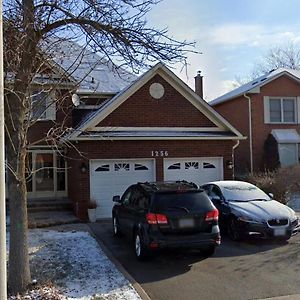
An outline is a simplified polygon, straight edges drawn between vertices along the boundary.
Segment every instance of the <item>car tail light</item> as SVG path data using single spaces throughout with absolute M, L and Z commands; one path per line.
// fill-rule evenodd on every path
M 156 214 L 157 223 L 160 224 L 168 224 L 168 221 L 166 215 L 160 214 Z
M 148 224 L 157 224 L 157 222 L 156 215 L 152 213 L 148 213 L 146 216 L 146 217 Z
M 217 221 L 219 216 L 219 211 L 216 209 L 213 210 L 208 212 L 206 215 L 205 221 Z
M 158 243 L 154 242 L 151 242 L 150 244 L 150 248 L 153 249 L 159 248 L 158 247 Z
M 166 216 L 162 214 L 147 213 L 146 217 L 148 224 L 152 224 L 150 225 L 157 224 L 168 224 L 168 221 Z

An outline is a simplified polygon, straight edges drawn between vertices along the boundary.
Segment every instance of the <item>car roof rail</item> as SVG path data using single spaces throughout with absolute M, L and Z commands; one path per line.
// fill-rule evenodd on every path
M 178 180 L 176 181 L 167 181 L 147 182 L 149 181 L 143 182 L 138 182 L 137 184 L 142 187 L 145 191 L 151 192 L 167 190 L 173 190 L 188 189 L 186 188 L 200 190 L 199 186 L 193 182 L 189 182 L 185 180 Z
M 160 190 L 159 189 L 155 182 L 139 182 L 137 183 L 145 188 L 150 187 L 156 190 Z
M 176 181 L 176 183 L 181 184 L 182 183 L 183 184 L 190 185 L 195 188 L 198 189 L 199 189 L 199 187 L 196 183 L 192 182 L 189 182 L 185 180 L 178 180 L 180 181 Z

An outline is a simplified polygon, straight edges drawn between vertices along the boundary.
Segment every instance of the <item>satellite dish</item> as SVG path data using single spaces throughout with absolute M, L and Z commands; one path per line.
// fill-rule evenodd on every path
M 79 98 L 78 94 L 73 94 L 72 97 L 72 102 L 75 107 L 79 106 L 80 104 L 80 96 Z

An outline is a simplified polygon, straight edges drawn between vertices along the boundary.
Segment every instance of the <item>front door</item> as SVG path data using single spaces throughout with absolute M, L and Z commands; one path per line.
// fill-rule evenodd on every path
M 35 166 L 36 172 L 34 178 L 35 182 L 36 192 L 47 192 L 52 193 L 54 190 L 54 157 L 53 153 L 36 153 L 35 158 Z
M 66 169 L 66 162 L 63 156 L 56 151 L 48 150 L 31 150 L 28 152 L 27 175 L 27 186 L 28 198 L 46 198 L 63 197 L 67 196 L 66 183 L 67 178 Z

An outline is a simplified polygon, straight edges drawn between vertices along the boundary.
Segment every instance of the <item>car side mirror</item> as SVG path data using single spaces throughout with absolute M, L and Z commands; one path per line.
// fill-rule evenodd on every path
M 112 198 L 113 202 L 120 203 L 121 203 L 121 199 L 119 195 L 117 195 L 113 196 L 113 200 Z
M 268 193 L 268 195 L 272 200 L 274 198 L 274 194 L 272 193 Z

